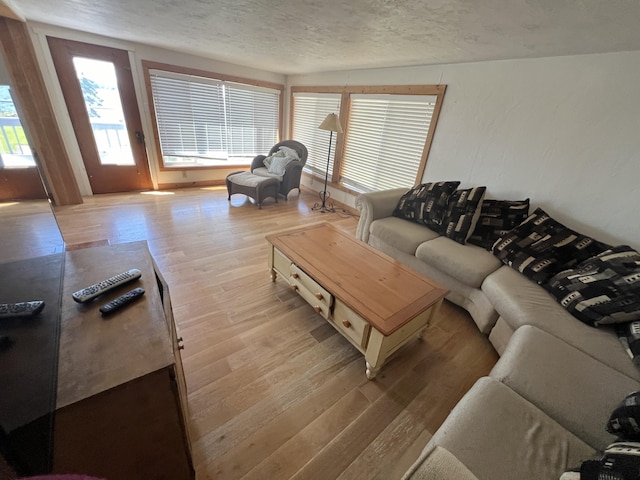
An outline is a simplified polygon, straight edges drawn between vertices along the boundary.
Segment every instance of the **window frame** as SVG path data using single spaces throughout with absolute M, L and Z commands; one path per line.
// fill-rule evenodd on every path
M 329 175 L 331 179 L 327 185 L 353 195 L 361 194 L 361 191 L 351 188 L 340 181 L 342 169 L 344 150 L 349 132 L 349 121 L 351 105 L 351 95 L 360 94 L 383 95 L 387 94 L 408 96 L 413 95 L 430 95 L 436 97 L 436 103 L 431 120 L 430 127 L 425 140 L 419 167 L 414 180 L 414 185 L 421 182 L 425 171 L 447 86 L 442 84 L 435 85 L 391 85 L 369 86 L 290 86 L 289 138 L 292 138 L 295 119 L 294 112 L 294 93 L 340 93 L 341 97 L 339 117 L 344 132 L 333 136 L 336 140 L 335 155 L 333 163 L 333 170 Z M 304 175 L 310 178 L 315 178 L 324 181 L 324 177 L 303 170 Z
M 163 158 L 152 90 L 150 70 L 160 70 L 172 73 L 196 76 L 223 82 L 228 82 L 272 89 L 280 91 L 278 105 L 278 129 L 276 143 L 282 140 L 282 133 L 284 129 L 284 85 L 276 83 L 217 73 L 203 70 L 151 61 L 142 60 L 142 64 L 148 103 L 154 135 L 155 160 L 161 172 L 173 172 L 203 170 L 227 170 L 231 168 L 248 168 L 246 164 L 229 163 L 224 165 L 196 166 L 165 166 Z

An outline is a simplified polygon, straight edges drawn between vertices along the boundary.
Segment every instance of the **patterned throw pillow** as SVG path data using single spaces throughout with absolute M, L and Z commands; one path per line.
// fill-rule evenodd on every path
M 560 272 L 550 280 L 546 288 L 567 310 L 580 320 L 592 326 L 628 322 L 640 320 L 640 253 L 628 246 L 617 246 L 581 263 L 573 269 Z
M 610 433 L 628 440 L 640 441 L 640 390 L 627 395 L 621 403 L 612 413 L 606 426 L 606 430 Z
M 580 262 L 600 253 L 610 247 L 572 230 L 552 218 L 542 209 L 538 208 L 522 223 L 507 233 L 493 245 L 492 252 L 504 263 L 519 271 L 530 279 L 540 284 L 544 284 L 558 272 L 571 268 Z
M 452 239 L 461 244 L 465 244 L 469 236 L 473 231 L 480 215 L 482 202 L 486 191 L 486 187 L 482 186 L 469 189 L 456 190 L 450 197 L 448 203 L 447 210 L 442 223 L 440 233 L 445 236 Z
M 418 185 L 414 187 L 402 196 L 393 212 L 393 216 L 421 223 L 437 231 L 442 223 L 448 203 L 449 198 L 461 182 L 458 181 L 450 181 L 446 182 L 432 182 Z
M 528 217 L 530 204 L 529 199 L 518 201 L 512 201 L 488 199 L 484 199 L 481 208 L 480 216 L 472 235 L 468 238 L 468 242 L 490 250 L 495 242 L 509 231 L 521 223 Z

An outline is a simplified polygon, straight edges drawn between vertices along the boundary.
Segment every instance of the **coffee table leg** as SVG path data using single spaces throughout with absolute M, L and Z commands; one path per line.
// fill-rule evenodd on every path
M 417 337 L 419 340 L 423 340 L 425 332 L 426 332 L 427 328 L 426 327 L 420 331 Z
M 380 367 L 376 368 L 373 367 L 369 362 L 365 362 L 366 364 L 366 375 L 369 380 L 373 380 L 377 375 L 379 372 L 381 368 Z

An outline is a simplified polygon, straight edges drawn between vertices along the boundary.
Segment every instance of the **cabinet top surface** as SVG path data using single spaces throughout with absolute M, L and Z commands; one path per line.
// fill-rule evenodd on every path
M 170 335 L 156 278 L 154 264 L 145 241 L 70 251 L 66 253 L 61 317 L 60 346 L 58 369 L 57 408 L 65 406 L 170 365 L 174 362 Z M 73 292 L 133 268 L 138 268 L 142 273 L 141 278 L 121 286 L 100 296 L 85 304 L 76 303 L 71 296 Z M 100 306 L 137 287 L 143 288 L 146 292 L 140 299 L 104 318 L 99 311 Z
M 266 240 L 280 251 L 335 296 L 341 300 L 385 335 L 389 335 L 405 324 L 411 319 L 435 304 L 446 295 L 447 290 L 425 277 L 388 256 L 327 223 L 269 235 Z

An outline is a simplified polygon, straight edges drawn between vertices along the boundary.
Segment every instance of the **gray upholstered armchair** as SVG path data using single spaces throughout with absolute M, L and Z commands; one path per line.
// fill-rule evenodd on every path
M 301 143 L 294 140 L 285 140 L 278 143 L 271 148 L 268 155 L 259 155 L 254 158 L 251 165 L 251 171 L 254 175 L 278 178 L 280 183 L 278 192 L 286 198 L 291 190 L 297 188 L 300 192 L 300 182 L 302 169 L 307 159 L 308 153 L 307 148 Z M 284 166 L 284 172 L 281 172 L 276 169 L 267 168 L 264 163 L 265 159 L 277 153 L 281 147 L 283 147 L 295 150 L 299 159 L 291 161 Z

